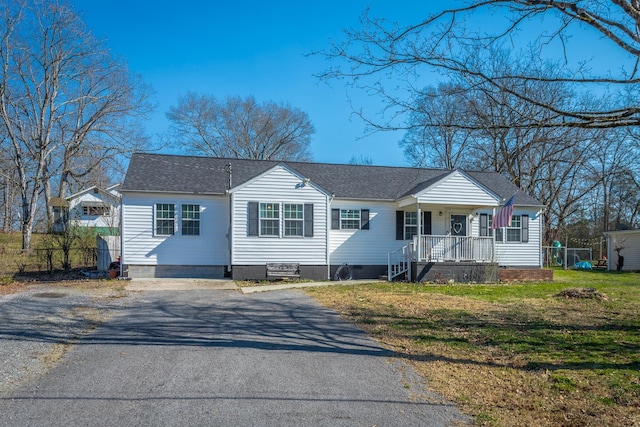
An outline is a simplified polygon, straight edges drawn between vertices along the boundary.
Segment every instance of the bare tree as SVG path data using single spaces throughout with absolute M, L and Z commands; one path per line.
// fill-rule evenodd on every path
M 0 153 L 0 188 L 2 208 L 1 216 L 2 214 L 2 232 L 5 233 L 12 231 L 15 219 L 15 201 L 17 186 L 17 176 L 15 168 L 11 162 L 11 160 L 7 154 L 9 148 L 4 145 L 5 140 L 3 138 L 0 142 L 2 150 Z
M 414 24 L 404 26 L 363 14 L 360 28 L 347 31 L 345 41 L 333 42 L 325 54 L 335 65 L 318 76 L 324 79 L 345 78 L 349 85 L 380 96 L 385 106 L 380 116 L 355 110 L 373 130 L 409 130 L 402 143 L 406 155 L 452 165 L 454 160 L 500 172 L 544 203 L 545 240 L 550 240 L 582 206 L 585 198 L 602 188 L 609 174 L 622 171 L 605 158 L 594 162 L 594 156 L 628 143 L 629 137 L 616 140 L 606 134 L 614 129 L 625 128 L 631 132 L 640 122 L 638 62 L 640 58 L 640 37 L 636 28 L 640 23 L 639 0 L 630 1 L 471 0 L 461 7 L 443 11 Z M 456 87 L 455 99 L 446 90 L 417 90 L 435 78 L 442 78 L 451 87 Z M 594 33 L 601 38 L 602 47 L 592 48 Z M 456 151 L 453 135 L 464 136 Z M 487 15 L 491 17 L 491 26 L 483 25 Z M 637 146 L 630 151 L 635 159 L 639 152 Z M 479 21 L 476 12 L 487 13 Z M 606 51 L 606 60 L 597 57 Z
M 85 174 L 101 162 L 131 151 L 139 140 L 133 116 L 146 112 L 148 91 L 142 83 L 129 75 L 124 62 L 111 57 L 108 51 L 96 41 L 71 7 L 62 1 L 32 0 L 8 0 L 1 6 L 0 47 L 0 124 L 4 128 L 11 159 L 15 166 L 21 203 L 21 223 L 24 251 L 30 248 L 33 227 L 42 193 L 47 205 L 52 192 L 51 179 L 59 173 L 59 194 L 63 197 L 70 178 Z
M 400 145 L 404 151 L 405 158 L 410 165 L 418 167 L 442 167 L 448 169 L 452 169 L 465 166 L 465 162 L 469 159 L 467 149 L 471 141 L 472 132 L 463 128 L 469 119 L 467 102 L 466 90 L 458 86 L 450 84 L 441 84 L 436 87 L 428 87 L 420 93 L 415 106 L 410 109 L 408 120 L 408 129 Z
M 348 30 L 346 41 L 333 43 L 325 55 L 336 62 L 336 66 L 319 75 L 324 78 L 350 77 L 353 85 L 381 95 L 386 101 L 400 108 L 403 104 L 393 90 L 385 86 L 385 79 L 395 87 L 400 79 L 405 79 L 405 90 L 412 92 L 410 81 L 433 72 L 477 80 L 547 111 L 544 116 L 525 116 L 502 125 L 509 127 L 577 127 L 600 128 L 637 126 L 640 122 L 638 61 L 640 56 L 640 37 L 637 29 L 640 24 L 640 0 L 584 1 L 524 0 L 471 0 L 460 7 L 443 11 L 413 24 L 404 26 L 363 15 L 360 29 Z M 525 90 L 532 82 L 563 82 L 577 92 L 586 91 L 608 94 L 607 102 L 592 109 L 583 109 L 574 104 L 562 105 L 541 104 Z M 533 53 L 539 57 L 561 59 L 554 68 L 541 73 L 534 68 L 519 74 L 505 74 L 488 66 L 492 49 L 510 47 L 514 59 L 523 54 L 528 57 Z M 603 46 L 593 50 L 594 38 L 583 36 L 571 38 L 579 31 L 601 37 Z M 476 12 L 483 12 L 492 19 L 490 28 L 474 20 Z
M 349 161 L 349 164 L 356 165 L 362 165 L 371 166 L 374 164 L 372 159 L 370 156 L 362 155 L 357 156 L 353 155 Z
M 309 145 L 314 129 L 306 113 L 287 105 L 280 105 L 270 102 L 260 104 L 251 96 L 244 99 L 237 97 L 230 97 L 223 101 L 218 101 L 214 96 L 189 93 L 179 98 L 177 106 L 171 107 L 167 115 L 172 124 L 170 131 L 171 137 L 189 151 L 193 153 L 221 157 L 272 160 L 290 160 L 303 161 L 311 159 Z

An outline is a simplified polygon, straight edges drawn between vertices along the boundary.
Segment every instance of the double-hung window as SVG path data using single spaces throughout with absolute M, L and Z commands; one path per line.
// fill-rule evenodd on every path
M 175 234 L 175 205 L 167 203 L 159 203 L 155 205 L 155 234 L 159 236 L 167 236 Z
M 247 209 L 247 236 L 272 237 L 313 237 L 314 208 L 313 204 L 290 203 L 282 203 L 248 202 Z
M 481 235 L 495 235 L 495 241 L 498 243 L 512 243 L 516 242 L 521 243 L 527 243 L 529 240 L 529 215 L 513 215 L 511 221 L 511 225 L 507 227 L 497 228 L 494 230 L 491 229 L 493 219 L 492 215 L 487 215 L 483 214 L 481 217 Z M 487 216 L 488 220 L 488 226 L 485 234 L 483 225 L 484 221 L 482 216 Z
M 408 211 L 404 213 L 404 240 L 411 240 L 418 232 L 418 213 L 416 212 Z
M 510 226 L 506 227 L 506 242 L 521 242 L 521 215 L 513 215 Z
M 340 209 L 340 228 L 344 230 L 356 230 L 360 229 L 361 219 L 361 211 L 358 209 Z
M 331 229 L 338 230 L 369 230 L 370 226 L 370 213 L 369 209 L 345 209 L 333 208 L 331 211 Z
M 261 236 L 279 236 L 280 222 L 280 207 L 279 203 L 260 203 L 259 213 L 260 233 Z
M 200 235 L 200 205 L 194 204 L 182 204 L 182 215 L 181 219 L 182 231 L 182 235 L 195 236 Z
M 289 204 L 285 203 L 283 208 L 284 210 L 284 236 L 295 236 L 304 237 L 304 204 Z

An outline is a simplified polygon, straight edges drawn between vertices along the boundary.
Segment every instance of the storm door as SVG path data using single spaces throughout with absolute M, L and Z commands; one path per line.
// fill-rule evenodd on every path
M 451 214 L 450 234 L 453 236 L 467 236 L 467 215 Z
M 467 215 L 451 214 L 450 230 L 450 234 L 452 237 L 449 247 L 450 249 L 449 258 L 458 261 L 462 259 L 467 259 L 469 255 L 466 252 L 467 240 L 463 237 L 467 235 Z

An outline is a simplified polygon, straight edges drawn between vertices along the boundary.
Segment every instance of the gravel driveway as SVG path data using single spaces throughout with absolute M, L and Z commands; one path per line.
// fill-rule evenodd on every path
M 409 366 L 396 358 L 334 312 L 320 306 L 300 291 L 282 291 L 245 295 L 234 291 L 212 290 L 127 292 L 111 290 L 100 295 L 86 291 L 33 289 L 27 292 L 0 298 L 0 355 L 3 365 L 0 371 L 0 426 L 218 425 L 295 426 L 441 426 L 464 425 L 470 421 L 454 407 L 424 388 Z

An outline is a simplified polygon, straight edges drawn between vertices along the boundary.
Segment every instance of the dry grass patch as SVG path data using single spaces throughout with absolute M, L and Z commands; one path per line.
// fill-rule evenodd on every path
M 566 299 L 553 297 L 567 287 L 583 287 L 579 272 L 570 281 L 564 276 L 574 273 L 560 273 L 561 282 L 553 284 L 474 286 L 464 285 L 442 286 L 397 284 L 318 288 L 306 291 L 320 302 L 335 309 L 361 327 L 401 357 L 411 362 L 433 389 L 459 405 L 466 412 L 473 415 L 476 425 L 503 426 L 640 426 L 640 275 L 625 276 L 602 273 L 588 277 L 589 287 L 609 296 L 608 300 L 589 298 Z

